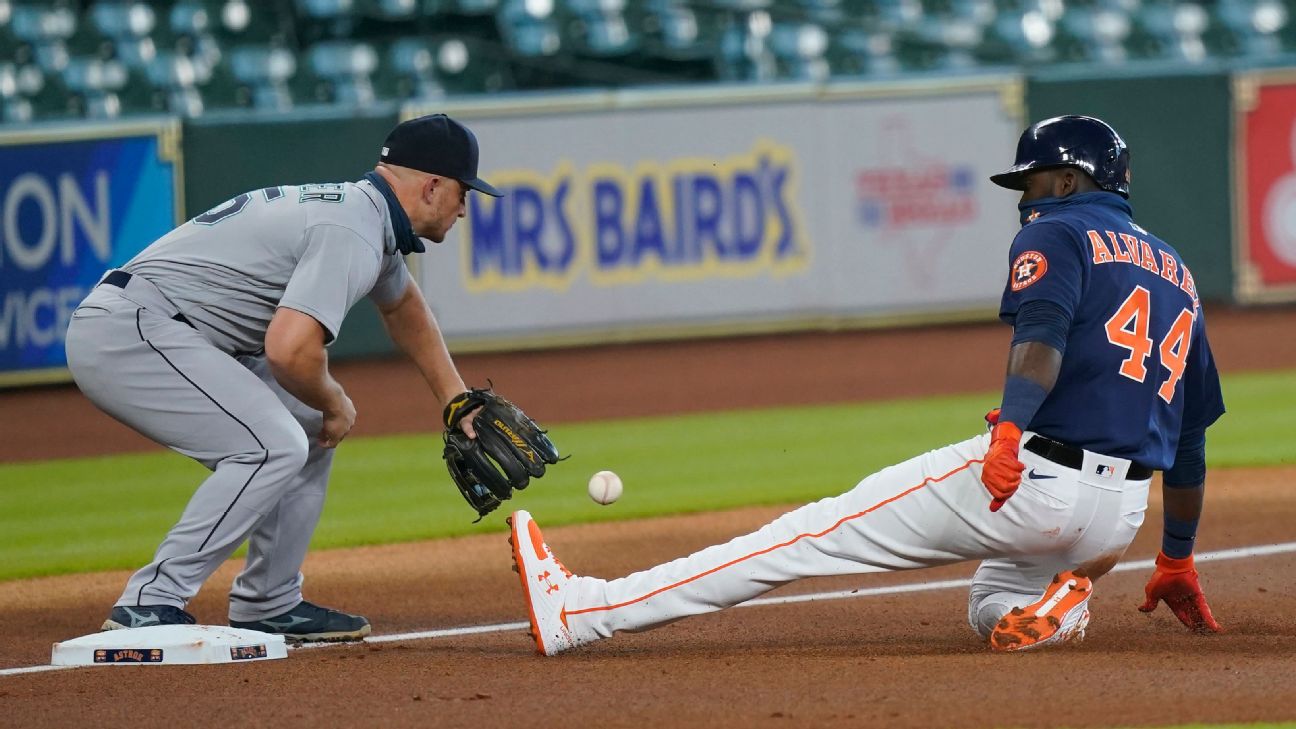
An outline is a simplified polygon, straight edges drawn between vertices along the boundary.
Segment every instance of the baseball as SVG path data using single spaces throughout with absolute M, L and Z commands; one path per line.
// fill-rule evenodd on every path
M 616 473 L 608 470 L 596 472 L 590 479 L 588 485 L 588 492 L 592 500 L 603 505 L 609 505 L 617 501 L 622 494 L 623 486 L 621 479 Z

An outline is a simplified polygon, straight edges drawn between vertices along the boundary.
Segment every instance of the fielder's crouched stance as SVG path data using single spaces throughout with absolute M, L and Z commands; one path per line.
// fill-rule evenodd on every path
M 107 629 L 194 623 L 185 606 L 205 581 L 246 539 L 248 559 L 230 594 L 230 625 L 281 634 L 292 640 L 350 640 L 371 632 L 368 619 L 304 601 L 300 569 L 322 510 L 334 449 L 352 428 L 356 409 L 329 372 L 325 347 L 336 337 L 346 312 L 365 295 L 375 303 L 393 340 L 414 360 L 445 413 L 447 433 L 478 468 L 451 472 L 477 513 L 484 514 L 543 470 L 558 454 L 532 421 L 486 390 L 467 390 L 443 343 L 437 324 L 402 257 L 425 249 L 424 239 L 440 243 L 463 210 L 468 189 L 501 194 L 477 176 L 478 146 L 471 132 L 446 116 L 434 115 L 404 122 L 388 135 L 377 168 L 355 183 L 271 187 L 241 195 L 173 230 L 119 269 L 109 272 L 73 315 L 66 340 L 69 366 L 79 387 L 99 408 L 150 438 L 200 462 L 212 470 L 148 564 L 132 576 L 103 627 Z M 494 413 L 483 433 L 504 421 L 533 449 L 525 469 L 515 465 L 482 486 L 485 460 L 472 423 L 479 408 Z
M 645 630 L 689 616 L 730 607 L 800 578 L 921 568 L 979 559 L 968 601 L 968 622 L 996 650 L 1020 650 L 1080 640 L 1088 624 L 1093 582 L 1117 562 L 1143 522 L 1152 469 L 1164 470 L 1166 517 L 1162 549 L 1141 610 L 1150 611 L 1163 599 L 1185 625 L 1200 632 L 1219 631 L 1201 591 L 1191 557 L 1205 483 L 1205 429 L 1223 413 L 1222 397 L 1192 276 L 1175 250 L 1133 222 L 1128 202 L 1129 153 L 1114 129 L 1098 119 L 1070 116 L 1039 121 L 1021 136 L 1014 167 L 991 180 L 1021 192 L 1022 230 L 1013 242 L 1000 316 L 1015 328 L 1001 408 L 986 415 L 991 432 L 916 457 L 867 477 L 848 493 L 801 507 L 748 535 L 621 579 L 607 580 L 572 575 L 553 555 L 531 515 L 521 510 L 512 516 L 512 544 L 538 649 L 546 656 L 623 631 Z

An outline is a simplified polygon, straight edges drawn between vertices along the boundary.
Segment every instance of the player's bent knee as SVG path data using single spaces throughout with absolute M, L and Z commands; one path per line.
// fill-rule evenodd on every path
M 301 470 L 306 463 L 309 455 L 309 441 L 304 431 L 295 420 L 286 415 L 283 419 L 265 424 L 256 431 L 263 448 L 268 467 L 294 474 Z
M 298 437 L 290 440 L 284 440 L 275 447 L 269 450 L 268 459 L 279 461 L 285 470 L 295 475 L 305 466 L 309 455 L 309 445 L 304 433 L 299 432 Z

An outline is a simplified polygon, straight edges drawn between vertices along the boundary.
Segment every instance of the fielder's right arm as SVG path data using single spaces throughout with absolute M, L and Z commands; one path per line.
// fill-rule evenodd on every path
M 279 307 L 272 319 L 265 336 L 265 350 L 267 361 L 275 378 L 286 390 L 303 403 L 323 413 L 325 419 L 317 441 L 326 448 L 336 447 L 347 434 L 354 423 L 356 415 L 354 406 L 342 387 L 329 373 L 327 365 L 327 354 L 324 346 L 326 331 L 318 321 L 309 315 L 286 307 Z

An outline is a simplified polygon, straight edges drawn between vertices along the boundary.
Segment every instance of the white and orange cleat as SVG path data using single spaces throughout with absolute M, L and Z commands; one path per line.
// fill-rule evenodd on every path
M 568 628 L 564 608 L 565 597 L 571 592 L 573 576 L 556 558 L 544 540 L 539 527 L 527 511 L 515 511 L 510 518 L 513 559 L 520 578 L 531 627 L 531 634 L 535 641 L 539 653 L 550 656 L 577 646 L 585 641 L 578 640 Z
M 999 652 L 1030 650 L 1041 647 L 1082 642 L 1090 616 L 1088 603 L 1092 593 L 1092 582 L 1080 569 L 1057 574 L 1039 599 L 1023 608 L 1015 608 L 1002 618 L 990 634 L 989 643 L 991 650 Z

